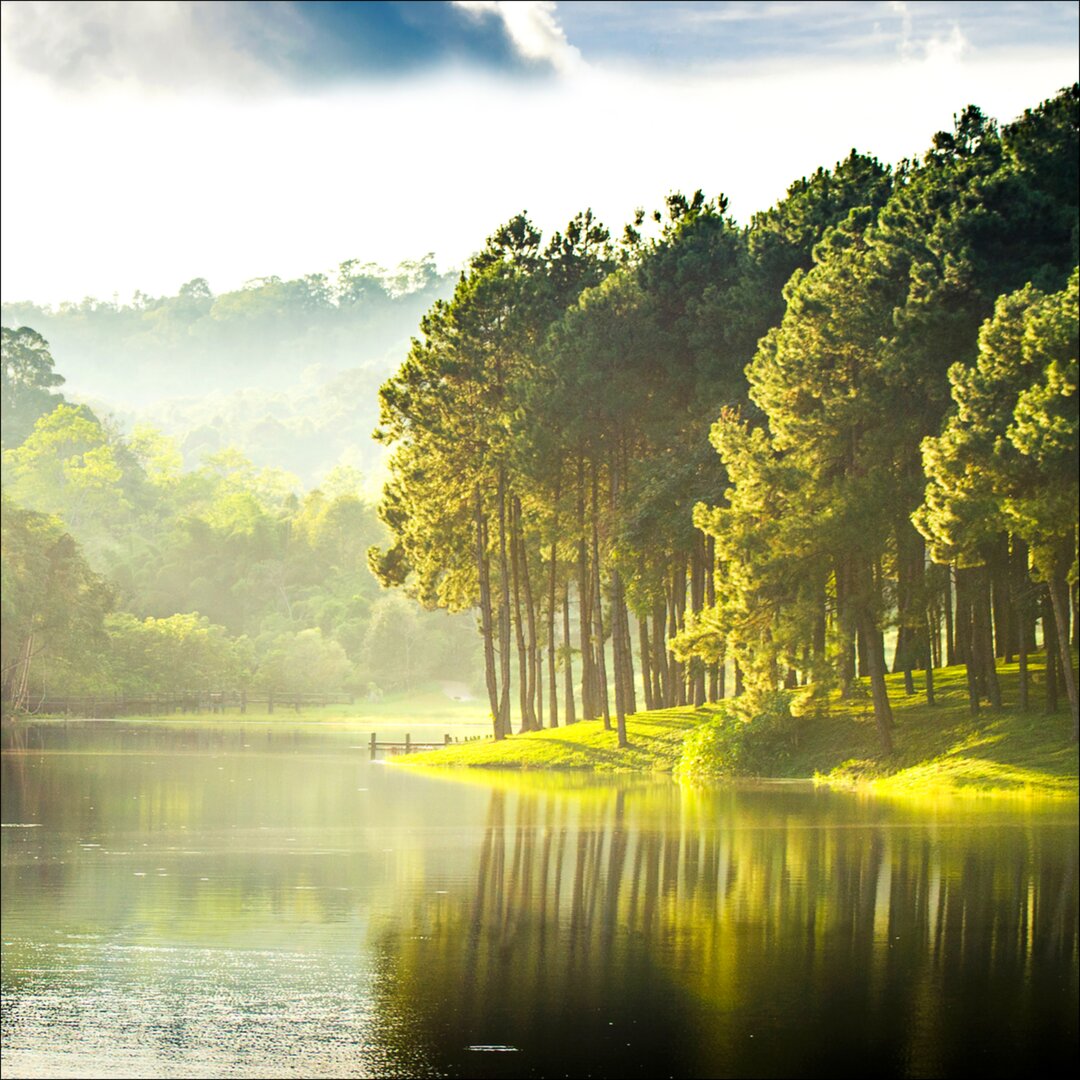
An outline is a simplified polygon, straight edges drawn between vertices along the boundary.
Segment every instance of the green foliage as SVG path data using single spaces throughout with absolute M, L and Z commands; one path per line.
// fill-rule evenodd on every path
M 914 517 L 938 561 L 965 561 L 978 566 L 985 558 L 994 535 L 1009 529 L 1028 541 L 1035 568 L 1047 581 L 1064 560 L 1073 581 L 1076 575 L 1077 470 L 1077 377 L 1078 277 L 1075 269 L 1066 289 L 1047 296 L 1031 285 L 1000 299 L 980 333 L 978 358 L 973 366 L 955 365 L 948 371 L 957 411 L 949 417 L 940 435 L 923 441 L 923 459 L 928 480 L 924 502 Z
M 222 627 L 213 625 L 205 618 L 193 613 L 140 620 L 127 613 L 115 613 L 105 620 L 109 640 L 107 662 L 109 681 L 114 692 L 133 695 L 148 693 L 186 693 L 202 690 L 232 689 L 241 682 L 241 654 Z
M 789 695 L 775 691 L 761 695 L 753 695 L 722 706 L 717 713 L 687 736 L 675 774 L 677 778 L 696 782 L 743 777 L 784 775 L 786 764 L 797 748 L 800 721 L 791 715 Z
M 35 421 L 63 401 L 63 396 L 52 392 L 52 388 L 63 384 L 66 380 L 53 370 L 54 362 L 48 343 L 38 332 L 26 326 L 13 329 L 6 326 L 2 328 L 2 381 L 0 388 L 0 427 L 3 449 L 18 446 L 29 433 Z
M 44 666 L 79 677 L 95 670 L 104 643 L 103 618 L 113 599 L 105 582 L 90 569 L 77 543 L 56 519 L 16 507 L 5 495 L 0 506 L 2 517 L 2 590 L 0 594 L 2 670 L 2 694 L 5 707 L 24 708 L 29 702 L 28 694 L 40 684 Z

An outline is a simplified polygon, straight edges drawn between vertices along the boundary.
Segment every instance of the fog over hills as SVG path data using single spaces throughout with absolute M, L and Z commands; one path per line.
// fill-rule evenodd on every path
M 27 301 L 2 303 L 3 326 L 30 326 L 47 339 L 68 399 L 89 403 L 101 416 L 111 415 L 126 429 L 146 421 L 179 440 L 187 466 L 196 466 L 204 454 L 233 445 L 259 465 L 284 468 L 310 487 L 338 463 L 361 468 L 374 485 L 383 453 L 370 436 L 378 418 L 377 387 L 402 362 L 423 313 L 439 298 L 450 294 L 457 274 L 438 272 L 432 254 L 389 270 L 353 259 L 342 263 L 333 275 L 314 273 L 290 281 L 271 276 L 253 280 L 240 289 L 215 295 L 206 279 L 195 279 L 183 285 L 175 296 L 152 297 L 138 292 L 129 304 L 90 298 L 49 307 Z

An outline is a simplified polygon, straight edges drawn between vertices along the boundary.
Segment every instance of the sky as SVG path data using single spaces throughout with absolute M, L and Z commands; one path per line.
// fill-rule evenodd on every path
M 327 272 L 349 257 L 389 266 L 433 252 L 441 268 L 461 266 L 499 224 L 523 209 L 547 232 L 589 206 L 617 233 L 638 207 L 655 208 L 672 189 L 726 195 L 739 222 L 778 200 L 792 181 L 859 148 L 890 163 L 919 154 L 968 102 L 1005 122 L 1078 79 L 1078 5 L 1073 2 L 660 3 L 608 2 L 289 3 L 260 1 L 135 3 L 4 0 L 0 49 L 0 297 L 41 302 L 170 294 L 190 278 L 205 277 L 217 293 L 257 277 Z

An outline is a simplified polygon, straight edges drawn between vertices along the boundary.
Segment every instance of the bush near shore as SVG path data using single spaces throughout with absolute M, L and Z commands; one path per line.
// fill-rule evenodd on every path
M 790 695 L 778 693 L 759 705 L 760 713 L 747 722 L 746 703 L 729 702 L 697 709 L 690 707 L 639 713 L 628 718 L 629 749 L 618 750 L 614 731 L 605 731 L 600 720 L 495 740 L 479 741 L 397 759 L 401 765 L 674 773 L 680 780 L 703 782 L 751 777 L 812 778 L 831 786 L 893 792 L 940 790 L 973 794 L 1030 794 L 1064 796 L 1080 795 L 1077 745 L 1070 741 L 1069 720 L 1064 707 L 1050 715 L 1043 711 L 1045 676 L 1041 657 L 1031 661 L 1031 707 L 1023 713 L 1015 706 L 1018 696 L 1018 671 L 1016 663 L 998 666 L 1006 706 L 997 711 L 983 706 L 976 716 L 970 712 L 963 666 L 935 671 L 936 704 L 928 707 L 917 676 L 915 695 L 905 695 L 902 676 L 889 676 L 888 685 L 896 720 L 895 752 L 887 758 L 880 755 L 869 696 L 860 693 L 845 702 L 833 694 L 826 708 L 800 717 L 790 714 Z

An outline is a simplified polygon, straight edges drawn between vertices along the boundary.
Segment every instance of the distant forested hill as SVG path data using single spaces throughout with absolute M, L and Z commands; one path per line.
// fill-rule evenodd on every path
M 154 298 L 138 292 L 129 305 L 89 298 L 53 308 L 26 301 L 2 304 L 3 326 L 31 326 L 48 341 L 69 398 L 90 402 L 100 413 L 113 413 L 126 426 L 148 420 L 179 440 L 189 465 L 195 466 L 204 454 L 234 444 L 260 465 L 286 468 L 310 484 L 340 461 L 370 471 L 380 453 L 369 437 L 377 419 L 377 386 L 401 361 L 423 313 L 452 290 L 456 275 L 438 273 L 432 255 L 389 271 L 353 260 L 342 263 L 335 275 L 311 274 L 291 281 L 270 277 L 253 280 L 238 290 L 215 295 L 204 278 L 189 281 L 173 296 Z

